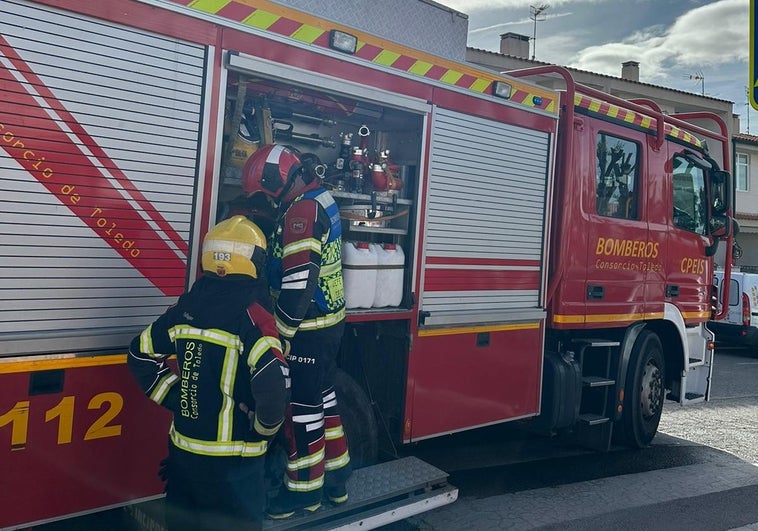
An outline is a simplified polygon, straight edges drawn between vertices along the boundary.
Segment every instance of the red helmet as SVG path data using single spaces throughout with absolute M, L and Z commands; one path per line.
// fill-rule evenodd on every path
M 290 189 L 292 184 L 302 167 L 300 159 L 294 151 L 282 145 L 272 144 L 260 148 L 252 154 L 245 164 L 242 173 L 242 188 L 246 194 L 251 195 L 257 192 L 261 192 L 279 201 L 286 191 Z

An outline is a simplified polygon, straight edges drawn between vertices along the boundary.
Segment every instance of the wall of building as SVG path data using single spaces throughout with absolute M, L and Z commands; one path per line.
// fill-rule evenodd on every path
M 743 252 L 743 256 L 737 261 L 737 265 L 758 267 L 758 137 L 741 134 L 734 137 L 734 152 L 746 154 L 748 158 L 748 186 L 746 191 L 735 191 L 736 217 L 740 226 L 740 234 L 736 237 Z
M 457 61 L 465 61 L 468 30 L 468 16 L 431 0 L 383 0 L 379 2 L 374 0 L 273 0 L 278 3 L 308 13 L 396 42 L 436 55 Z

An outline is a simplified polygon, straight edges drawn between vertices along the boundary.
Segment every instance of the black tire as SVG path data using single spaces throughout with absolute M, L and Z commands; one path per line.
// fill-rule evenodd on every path
M 655 333 L 644 329 L 635 342 L 631 355 L 626 381 L 622 418 L 617 428 L 621 428 L 618 439 L 624 444 L 633 448 L 642 448 L 648 446 L 656 434 L 662 413 L 665 394 L 665 367 L 661 341 Z
M 335 386 L 341 419 L 346 435 L 351 462 L 353 469 L 365 467 L 376 463 L 378 455 L 378 428 L 372 405 L 363 389 L 343 370 L 338 369 L 335 376 Z

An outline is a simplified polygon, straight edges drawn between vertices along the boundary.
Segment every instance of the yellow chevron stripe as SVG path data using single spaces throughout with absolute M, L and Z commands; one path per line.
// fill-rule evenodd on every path
M 249 16 L 240 22 L 246 25 L 260 29 L 266 30 L 276 22 L 280 17 L 270 13 L 261 10 L 257 10 Z
M 600 111 L 601 101 L 577 93 L 574 98 L 574 104 L 576 107 L 583 108 L 598 114 L 603 114 L 611 118 L 618 119 L 618 115 L 622 109 L 614 105 L 609 105 L 608 111 L 604 113 Z M 701 147 L 702 143 L 700 139 L 693 135 L 676 127 L 667 125 L 668 129 L 666 132 L 667 135 L 694 145 Z M 624 122 L 633 124 L 637 118 L 641 118 L 640 126 L 646 129 L 654 129 L 653 118 L 646 115 L 627 110 L 627 115 L 623 118 Z
M 434 66 L 433 64 L 422 60 L 418 60 L 407 70 L 411 73 L 422 76 L 425 76 L 428 71 Z
M 477 92 L 482 93 L 490 86 L 490 81 L 479 78 L 469 87 L 472 90 Z M 514 89 L 516 88 L 514 85 Z
M 299 11 L 264 0 L 236 0 L 236 3 L 256 9 L 253 13 L 244 19 L 235 21 L 260 30 L 267 30 L 281 18 L 286 18 L 302 25 L 289 36 L 302 42 L 311 44 L 328 31 L 324 25 L 328 23 L 329 29 L 339 29 L 356 36 L 358 40 L 358 50 L 362 50 L 368 42 L 383 50 L 371 61 L 379 65 L 390 66 L 400 57 L 404 55 L 417 60 L 406 72 L 424 77 L 435 65 L 447 69 L 446 73 L 439 80 L 454 86 L 465 74 L 476 78 L 468 88 L 473 91 L 484 94 L 493 81 L 500 78 L 475 69 L 394 43 L 390 43 L 351 28 L 339 25 Z M 546 110 L 554 115 L 558 108 L 555 94 L 548 90 L 531 92 L 534 88 L 515 80 L 509 80 L 515 90 L 530 91 L 522 106 L 535 108 L 533 97 L 536 96 L 542 99 Z M 186 6 L 202 12 L 216 15 L 225 7 L 230 4 L 231 0 L 195 0 Z
M 463 74 L 459 72 L 453 70 L 449 70 L 439 79 L 444 82 L 452 85 L 456 84 L 463 76 Z
M 230 0 L 195 0 L 187 5 L 191 7 L 201 11 L 215 14 L 216 13 L 225 7 L 230 3 Z
M 312 43 L 317 40 L 320 36 L 324 34 L 324 30 L 305 24 L 304 24 L 290 36 L 303 42 Z
M 384 50 L 379 53 L 373 61 L 384 66 L 391 66 L 401 55 L 397 53 L 388 50 Z

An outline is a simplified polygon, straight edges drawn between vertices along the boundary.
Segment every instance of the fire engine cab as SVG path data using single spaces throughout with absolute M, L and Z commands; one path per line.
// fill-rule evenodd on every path
M 199 242 L 213 224 L 247 206 L 240 184 L 243 162 L 262 145 L 289 144 L 308 158 L 341 208 L 347 325 L 341 348 L 338 395 L 355 470 L 348 507 L 313 514 L 309 529 L 357 523 L 368 529 L 455 501 L 457 493 L 444 472 L 413 457 L 392 460 L 387 448 L 499 423 L 521 421 L 546 434 L 562 434 L 602 451 L 614 442 L 642 448 L 654 437 L 666 398 L 684 404 L 707 400 L 714 352 L 707 321 L 718 318 L 711 292 L 718 243 L 729 258 L 734 230 L 727 132 L 723 121 L 711 114 L 665 115 L 652 100 L 626 101 L 577 84 L 565 68 L 545 66 L 502 74 L 475 67 L 432 46 L 440 35 L 456 31 L 463 15 L 428 1 L 389 0 L 381 5 L 408 24 L 398 37 L 379 36 L 374 21 L 346 10 L 343 2 L 135 0 L 68 2 L 57 0 L 4 0 L 0 5 L 0 212 L 0 289 L 0 452 L 4 482 L 0 528 L 15 529 L 107 509 L 145 502 L 160 506 L 163 486 L 156 475 L 171 418 L 142 394 L 125 366 L 128 342 L 190 286 L 199 273 Z M 546 74 L 562 81 L 561 90 L 546 89 L 533 81 Z M 719 293 L 726 312 L 729 281 Z

